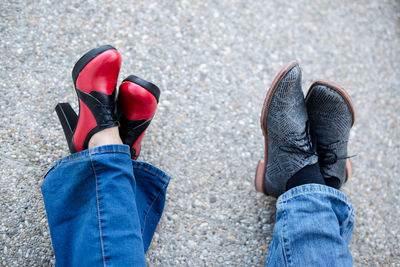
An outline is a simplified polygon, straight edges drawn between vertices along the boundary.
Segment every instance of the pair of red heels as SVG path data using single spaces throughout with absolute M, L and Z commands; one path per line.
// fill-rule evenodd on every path
M 158 87 L 151 83 L 132 75 L 123 80 L 119 88 L 118 98 L 116 87 L 121 64 L 121 57 L 117 50 L 113 46 L 105 45 L 91 50 L 78 60 L 73 69 L 72 74 L 75 90 L 77 94 L 79 102 L 79 117 L 72 108 L 69 103 L 59 103 L 55 108 L 65 134 L 71 154 L 87 149 L 90 138 L 96 133 L 102 130 L 113 127 L 120 126 L 119 131 L 123 143 L 129 145 L 131 149 L 131 155 L 134 160 L 139 156 L 140 150 L 140 145 L 145 132 L 151 121 L 155 113 L 160 95 L 160 91 Z

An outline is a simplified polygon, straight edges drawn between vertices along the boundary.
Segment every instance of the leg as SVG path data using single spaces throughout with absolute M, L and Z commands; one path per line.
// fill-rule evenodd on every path
M 104 46 L 90 50 L 76 63 L 72 72 L 75 89 L 78 95 L 80 111 L 78 116 L 68 103 L 57 104 L 56 110 L 65 133 L 71 153 L 76 153 L 54 164 L 46 176 L 42 188 L 57 264 L 87 266 L 97 265 L 136 266 L 145 266 L 144 254 L 149 245 L 164 208 L 166 190 L 169 180 L 167 175 L 149 164 L 132 162 L 130 158 L 130 149 L 121 143 L 132 145 L 135 153 L 131 156 L 136 159 L 140 151 L 140 142 L 155 110 L 160 92 L 156 86 L 136 77 L 126 85 L 133 85 L 119 95 L 120 102 L 125 100 L 124 113 L 128 113 L 129 121 L 120 128 L 123 133 L 123 140 L 121 140 L 117 126 L 122 124 L 118 120 L 119 116 L 115 101 L 116 87 L 121 60 L 119 53 L 112 46 Z M 132 109 L 132 105 L 136 107 L 142 104 L 140 109 Z M 144 124 L 141 119 L 147 119 Z M 148 117 L 142 118 L 143 113 Z M 132 86 L 137 82 L 139 86 Z
M 301 87 L 301 70 L 296 62 L 292 62 L 282 69 L 275 78 L 266 96 L 261 117 L 261 124 L 265 141 L 265 151 L 264 160 L 259 162 L 256 171 L 255 184 L 258 191 L 277 198 L 277 215 L 273 238 L 268 255 L 266 266 L 352 266 L 352 258 L 348 246 L 354 225 L 354 210 L 344 194 L 337 190 L 346 180 L 350 174 L 348 166 L 347 145 L 350 129 L 354 122 L 354 109 L 350 98 L 343 88 L 329 82 L 318 82 L 312 86 L 305 102 Z
M 150 245 L 151 241 L 164 209 L 167 188 L 170 178 L 169 176 L 162 171 L 149 164 L 144 162 L 132 161 L 134 175 L 136 180 L 136 198 L 137 208 L 141 226 L 141 230 L 144 249 L 145 253 Z
M 47 174 L 42 185 L 42 190 L 57 264 L 71 266 L 146 266 L 143 244 L 140 229 L 140 222 L 136 204 L 136 184 L 132 169 L 132 164 L 129 147 L 124 145 L 108 145 L 97 147 L 74 154 L 57 162 Z
M 350 238 L 354 227 L 354 208 L 343 193 L 333 188 L 327 186 L 314 184 L 308 184 L 293 188 L 279 197 L 276 204 L 277 210 L 276 221 L 273 239 L 269 249 L 266 266 L 352 266 L 353 262 L 349 247 Z

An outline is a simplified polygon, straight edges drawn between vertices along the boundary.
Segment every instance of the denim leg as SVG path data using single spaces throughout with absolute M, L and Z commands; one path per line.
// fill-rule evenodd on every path
M 353 266 L 353 260 L 348 246 L 354 226 L 354 208 L 343 193 L 331 187 L 315 184 L 306 184 L 292 189 L 280 196 L 277 201 L 277 212 L 273 238 L 269 250 L 267 258 L 266 266 Z
M 107 145 L 83 151 L 69 156 L 55 163 L 46 176 L 42 186 L 42 190 L 57 266 L 146 266 L 140 222 L 136 204 L 136 184 L 132 169 L 133 168 L 128 146 L 122 145 Z
M 144 249 L 145 253 L 149 246 L 164 209 L 166 197 L 166 192 L 170 177 L 162 171 L 151 165 L 144 162 L 132 161 L 134 175 L 136 180 L 136 202 L 141 226 L 141 230 Z

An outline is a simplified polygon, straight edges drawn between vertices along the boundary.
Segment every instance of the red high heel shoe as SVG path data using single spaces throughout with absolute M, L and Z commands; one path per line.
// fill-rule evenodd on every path
M 90 138 L 96 133 L 107 128 L 119 126 L 118 117 L 115 104 L 116 86 L 121 63 L 121 56 L 113 46 L 106 45 L 91 50 L 78 60 L 73 69 L 72 74 L 75 90 L 77 94 L 79 102 L 79 117 L 72 108 L 69 103 L 59 103 L 55 109 L 63 128 L 71 154 L 87 149 Z
M 120 110 L 120 135 L 123 142 L 131 147 L 131 156 L 133 159 L 137 159 L 140 153 L 141 146 L 141 142 L 144 136 L 145 132 L 151 121 L 155 113 L 160 95 L 160 91 L 157 86 L 133 75 L 131 75 L 123 81 L 119 88 L 118 103 Z

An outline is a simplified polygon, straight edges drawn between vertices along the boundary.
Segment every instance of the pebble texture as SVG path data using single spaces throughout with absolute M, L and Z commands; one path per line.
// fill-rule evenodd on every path
M 357 113 L 356 122 L 351 134 L 349 153 L 358 155 L 353 159 L 355 173 L 343 189 L 357 209 L 356 228 L 350 245 L 356 266 L 400 266 L 400 26 L 400 8 L 397 0 L 365 1 L 305 1 L 246 1 L 242 0 L 222 1 L 107 1 L 28 1 L 15 0 L 0 2 L 0 214 L 0 266 L 46 266 L 55 264 L 40 188 L 45 173 L 52 162 L 68 154 L 68 148 L 53 108 L 60 101 L 70 101 L 76 109 L 77 102 L 70 75 L 73 65 L 84 52 L 103 44 L 111 44 L 118 48 L 123 58 L 120 81 L 130 73 L 152 81 L 162 89 L 159 108 L 142 144 L 141 159 L 162 168 L 172 176 L 164 215 L 147 256 L 149 266 L 263 266 L 271 238 L 275 216 L 274 199 L 255 192 L 253 182 L 256 163 L 263 155 L 263 140 L 259 123 L 259 116 L 266 91 L 277 71 L 290 60 L 298 60 L 303 69 L 304 92 L 314 79 L 321 78 L 336 81 L 348 90 L 354 101 Z

